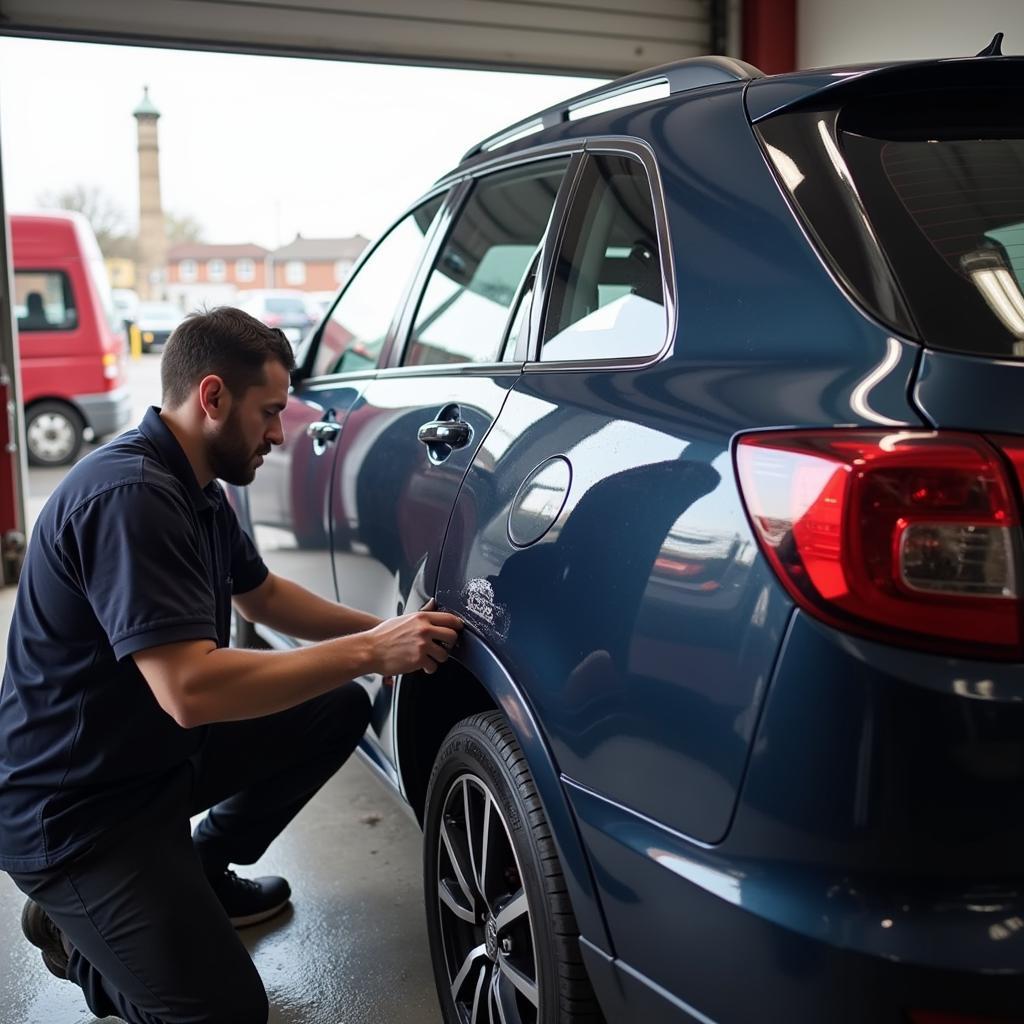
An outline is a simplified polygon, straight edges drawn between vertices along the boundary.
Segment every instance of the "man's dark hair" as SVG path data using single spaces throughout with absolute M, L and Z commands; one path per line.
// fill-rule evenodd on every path
M 252 316 L 236 308 L 221 306 L 208 311 L 194 312 L 175 328 L 166 344 L 161 363 L 161 377 L 164 407 L 173 409 L 181 406 L 195 386 L 205 377 L 212 374 L 220 376 L 233 397 L 241 398 L 249 387 L 264 383 L 266 360 L 276 358 L 290 373 L 296 365 L 291 346 L 280 329 L 268 327 Z

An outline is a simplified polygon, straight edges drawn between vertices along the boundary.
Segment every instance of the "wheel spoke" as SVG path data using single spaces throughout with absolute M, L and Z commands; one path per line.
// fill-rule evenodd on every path
M 487 996 L 482 994 L 489 989 L 488 966 L 485 962 L 481 969 L 475 988 L 470 1018 L 470 1024 L 485 1024 L 481 1015 L 487 1002 Z
M 518 891 L 496 916 L 495 923 L 499 934 L 520 918 L 528 914 L 528 906 L 525 891 L 522 887 Z
M 485 797 L 485 805 L 482 829 L 481 850 L 480 861 L 477 874 L 478 888 L 486 905 L 490 907 L 486 885 L 488 863 L 492 800 L 488 793 Z
M 459 854 L 456 852 L 455 845 L 449 835 L 446 823 L 442 818 L 441 827 L 441 837 L 453 867 L 457 882 L 466 900 L 471 911 L 475 912 L 476 906 L 476 900 L 473 892 L 467 880 Z
M 539 1001 L 537 984 L 517 968 L 504 956 L 499 956 L 498 967 L 501 974 L 506 979 L 536 1008 Z
M 472 907 L 466 907 L 461 904 L 452 889 L 448 879 L 440 879 L 438 887 L 438 895 L 443 904 L 460 919 L 472 925 L 477 925 L 476 916 Z
M 495 1024 L 522 1024 L 521 1017 L 515 1004 L 515 999 L 510 987 L 507 983 L 503 984 L 501 974 L 496 970 L 493 975 L 491 988 L 494 1005 L 497 1011 L 497 1019 Z
M 458 995 L 471 971 L 475 963 L 482 958 L 486 958 L 486 946 L 482 944 L 470 950 L 458 973 L 452 983 L 451 989 L 454 1002 L 458 1002 Z

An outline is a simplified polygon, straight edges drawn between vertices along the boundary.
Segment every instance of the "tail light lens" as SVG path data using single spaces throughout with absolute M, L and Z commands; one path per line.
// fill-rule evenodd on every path
M 914 645 L 944 653 L 1014 659 L 1022 655 L 1020 552 L 1020 520 L 1013 488 L 1002 455 L 982 438 L 966 434 L 906 432 L 833 431 L 759 434 L 741 438 L 737 448 L 737 467 L 743 498 L 761 548 L 790 594 L 801 607 L 832 625 L 888 642 Z M 1024 447 L 1016 450 L 1024 477 Z

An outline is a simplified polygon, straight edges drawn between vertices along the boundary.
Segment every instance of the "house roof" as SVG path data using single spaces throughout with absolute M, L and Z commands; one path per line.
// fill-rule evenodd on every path
M 179 262 L 185 259 L 200 261 L 212 259 L 235 260 L 245 258 L 260 260 L 264 259 L 270 251 L 254 243 L 226 244 L 187 242 L 172 246 L 168 251 L 167 262 Z
M 347 238 L 306 238 L 298 234 L 293 241 L 273 251 L 270 256 L 276 262 L 291 260 L 310 262 L 331 261 L 344 259 L 355 260 L 369 243 L 369 239 L 359 235 Z

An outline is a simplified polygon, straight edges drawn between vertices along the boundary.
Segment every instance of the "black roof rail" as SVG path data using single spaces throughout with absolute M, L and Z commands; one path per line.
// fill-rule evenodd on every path
M 667 83 L 670 95 L 707 86 L 736 81 L 746 81 L 763 77 L 763 73 L 754 66 L 735 58 L 716 56 L 705 56 L 684 59 L 630 74 L 562 102 L 528 117 L 481 141 L 464 154 L 462 161 L 520 138 L 568 120 L 573 112 L 590 105 L 651 86 Z

